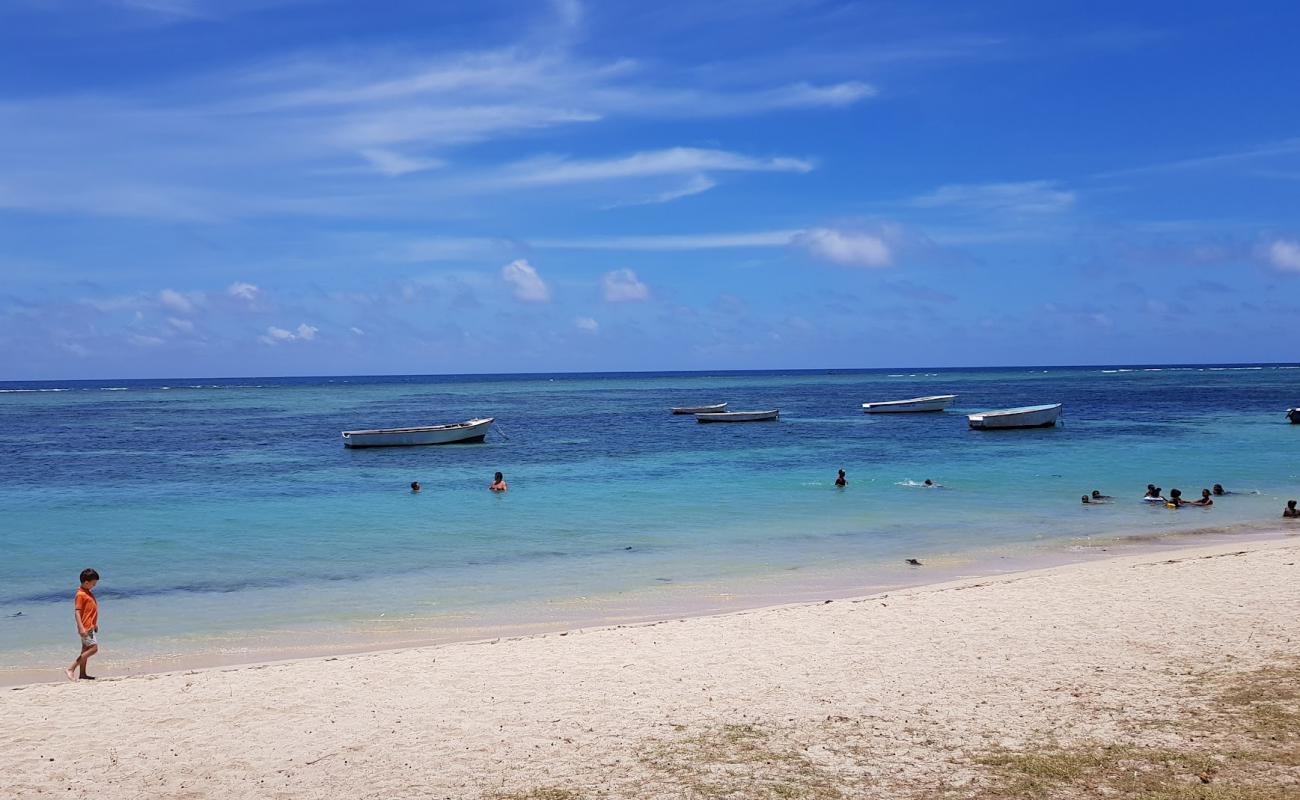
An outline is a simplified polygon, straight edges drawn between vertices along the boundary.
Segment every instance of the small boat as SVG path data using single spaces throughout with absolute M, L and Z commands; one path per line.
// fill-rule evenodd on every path
M 706 423 L 774 421 L 778 420 L 779 409 L 763 411 L 748 411 L 705 413 L 698 413 L 694 416 L 699 423 Z
M 346 431 L 342 432 L 343 444 L 349 448 L 430 445 L 455 443 L 482 442 L 495 418 L 475 418 L 462 423 L 415 427 Z
M 900 400 L 862 403 L 863 413 L 897 413 L 936 412 L 945 410 L 955 399 L 957 395 L 937 395 Z
M 673 407 L 670 409 L 672 414 L 677 415 L 681 415 L 705 413 L 715 413 L 725 411 L 727 404 L 726 402 L 714 405 L 679 407 Z
M 1287 415 L 1288 420 L 1293 424 L 1300 424 L 1300 407 L 1288 409 Z
M 982 412 L 977 414 L 968 415 L 969 426 L 974 429 L 1000 429 L 1046 427 L 1054 427 L 1061 412 L 1062 404 L 1050 404 Z

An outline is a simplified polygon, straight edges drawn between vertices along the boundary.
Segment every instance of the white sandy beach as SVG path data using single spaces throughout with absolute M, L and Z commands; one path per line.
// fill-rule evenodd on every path
M 1133 736 L 1135 724 L 1202 707 L 1196 679 L 1231 676 L 1300 659 L 1300 536 L 1204 546 L 906 590 L 878 596 L 657 623 L 254 666 L 14 688 L 0 693 L 0 797 L 175 798 L 491 797 L 924 796 L 939 789 L 974 792 L 986 779 L 974 765 L 979 754 L 1043 741 L 1111 741 Z M 1295 789 L 1295 770 L 1281 770 L 1273 779 Z

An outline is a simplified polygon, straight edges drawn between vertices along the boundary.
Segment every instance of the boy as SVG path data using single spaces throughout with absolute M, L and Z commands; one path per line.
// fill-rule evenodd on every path
M 86 671 L 88 659 L 98 652 L 97 634 L 98 630 L 98 605 L 92 592 L 100 577 L 96 570 L 87 568 L 80 573 L 81 583 L 74 600 L 75 619 L 82 649 L 78 657 L 65 671 L 69 680 L 74 681 L 78 679 L 95 680 Z

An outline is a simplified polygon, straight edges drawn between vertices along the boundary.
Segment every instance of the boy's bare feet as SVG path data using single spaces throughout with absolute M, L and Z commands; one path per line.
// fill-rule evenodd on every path
M 65 673 L 69 681 L 74 681 L 77 679 L 75 673 L 75 667 L 70 667 L 65 670 Z

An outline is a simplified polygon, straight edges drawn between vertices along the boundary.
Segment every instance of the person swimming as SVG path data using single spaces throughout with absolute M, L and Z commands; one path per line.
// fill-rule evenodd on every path
M 1175 508 L 1180 507 L 1186 503 L 1182 500 L 1181 491 L 1176 488 L 1171 489 L 1169 497 L 1166 504 L 1168 507 Z
M 1091 498 L 1093 502 L 1108 502 L 1114 499 L 1113 497 L 1108 495 L 1104 495 L 1098 490 L 1094 489 L 1091 493 Z
M 1300 509 L 1297 509 L 1297 501 L 1293 499 L 1288 501 L 1286 506 L 1283 511 L 1282 516 L 1284 518 L 1300 518 Z
M 410 485 L 410 491 L 413 493 L 418 493 L 421 491 L 421 487 L 419 483 L 414 480 Z
M 846 485 L 846 474 L 844 469 L 839 469 L 837 477 L 834 483 L 835 487 L 844 488 Z
M 927 488 L 946 488 L 941 484 L 936 483 L 928 478 L 923 481 L 922 487 Z
M 1218 496 L 1222 496 L 1228 494 L 1228 493 L 1220 483 L 1215 483 L 1212 488 L 1213 495 Z
M 1164 497 L 1162 496 L 1161 489 L 1153 484 L 1148 484 L 1147 491 L 1143 498 L 1144 501 L 1164 503 L 1165 501 Z
M 488 487 L 490 491 L 501 493 L 508 491 L 508 486 L 503 477 L 502 472 L 498 471 L 494 473 L 494 479 L 491 485 Z
M 1092 504 L 1091 498 L 1086 494 L 1081 496 L 1081 504 Z
M 1212 506 L 1214 501 L 1211 496 L 1211 490 L 1203 488 L 1200 499 L 1190 502 L 1189 505 L 1194 505 L 1204 507 Z

